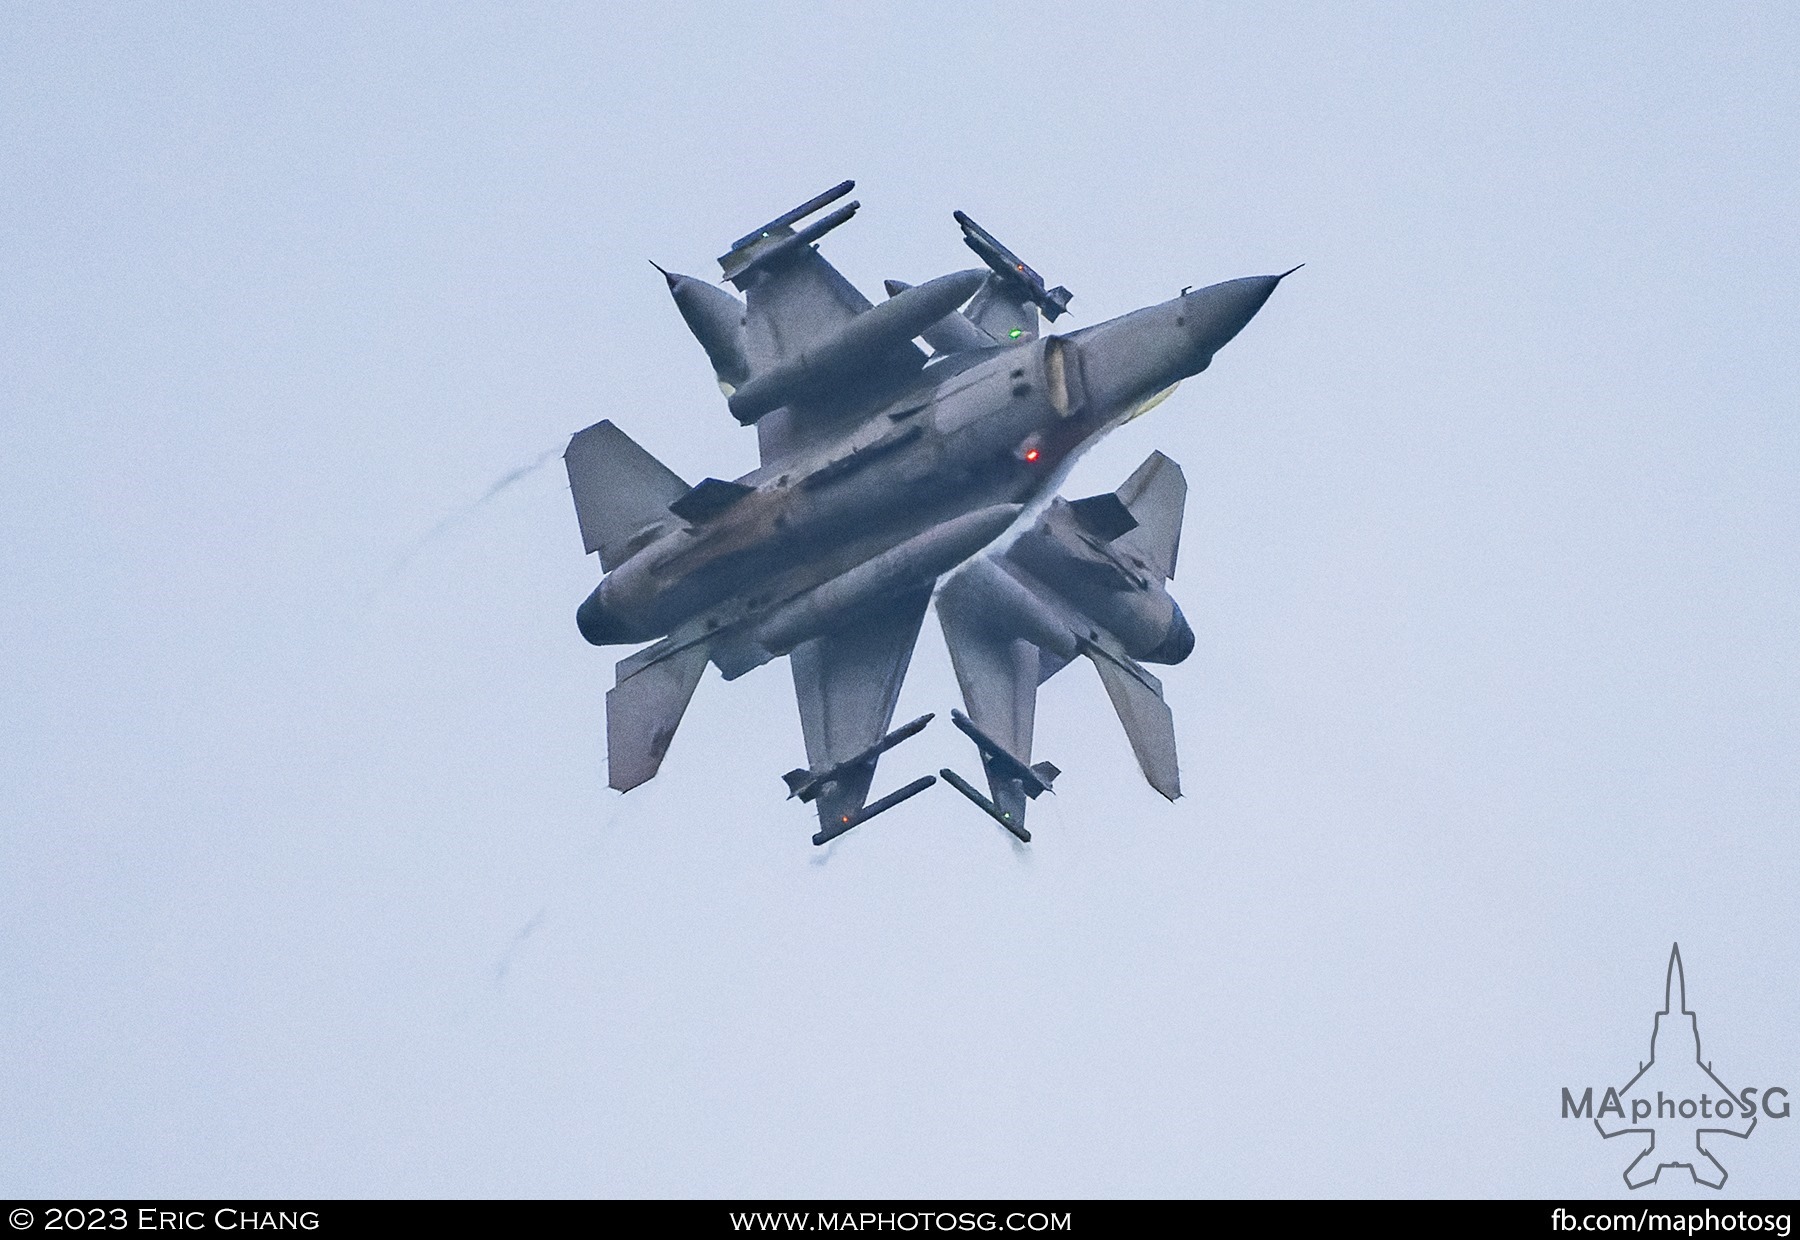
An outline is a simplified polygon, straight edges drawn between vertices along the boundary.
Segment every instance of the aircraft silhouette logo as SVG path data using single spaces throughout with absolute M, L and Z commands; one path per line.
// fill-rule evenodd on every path
M 1643 1148 L 1623 1172 L 1627 1185 L 1635 1190 L 1657 1181 L 1665 1169 L 1686 1168 L 1697 1183 L 1721 1189 L 1729 1174 L 1713 1152 L 1712 1139 L 1724 1135 L 1746 1139 L 1758 1124 L 1753 1089 L 1734 1094 L 1716 1074 L 1703 1054 L 1695 1013 L 1688 1008 L 1682 960 L 1676 943 L 1669 958 L 1663 1007 L 1655 1015 L 1649 1060 L 1640 1063 L 1637 1074 L 1621 1089 L 1608 1091 L 1593 1122 L 1604 1138 L 1639 1138 Z

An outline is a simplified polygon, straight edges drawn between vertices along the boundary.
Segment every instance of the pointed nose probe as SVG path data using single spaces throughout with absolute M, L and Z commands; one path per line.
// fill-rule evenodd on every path
M 1261 309 L 1280 282 L 1299 267 L 1280 274 L 1240 278 L 1213 285 L 1184 296 L 1184 300 L 1201 302 L 1196 309 L 1201 317 L 1200 333 L 1209 352 L 1216 352 L 1237 335 Z

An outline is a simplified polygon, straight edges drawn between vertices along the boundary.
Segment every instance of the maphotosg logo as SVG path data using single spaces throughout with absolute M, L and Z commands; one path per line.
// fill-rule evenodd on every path
M 1677 943 L 1669 959 L 1663 1007 L 1655 1014 L 1649 1059 L 1639 1063 L 1637 1073 L 1622 1087 L 1584 1088 L 1579 1096 L 1565 1086 L 1560 1093 L 1563 1119 L 1589 1119 L 1604 1138 L 1637 1138 L 1627 1144 L 1640 1151 L 1623 1172 L 1626 1184 L 1633 1190 L 1657 1182 L 1664 1169 L 1683 1168 L 1700 1184 L 1721 1189 L 1729 1175 L 1715 1152 L 1714 1137 L 1748 1138 L 1761 1120 L 1786 1120 L 1791 1110 L 1787 1088 L 1779 1086 L 1729 1088 L 1703 1055 L 1695 1013 L 1688 1008 L 1683 967 Z

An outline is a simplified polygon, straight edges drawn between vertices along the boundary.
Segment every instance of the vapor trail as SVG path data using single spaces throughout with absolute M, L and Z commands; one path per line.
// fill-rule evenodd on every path
M 512 966 L 514 959 L 524 943 L 543 922 L 548 912 L 548 904 L 542 908 L 515 934 L 496 963 L 493 981 L 493 986 L 496 991 L 501 988 Z
M 545 450 L 531 461 L 510 471 L 498 479 L 482 494 L 461 508 L 447 515 L 416 540 L 413 545 L 395 560 L 371 594 L 371 598 L 399 578 L 420 553 L 486 505 L 502 492 L 539 470 L 562 452 L 561 444 Z

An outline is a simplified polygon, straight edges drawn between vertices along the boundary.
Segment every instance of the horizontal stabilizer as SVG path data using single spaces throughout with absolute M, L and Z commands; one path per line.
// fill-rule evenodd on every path
M 705 641 L 683 643 L 667 639 L 618 663 L 616 686 L 606 695 L 609 786 L 625 792 L 655 777 L 709 659 Z
M 928 774 L 912 782 L 832 824 L 823 828 L 812 837 L 814 845 L 823 845 L 936 784 L 936 779 Z
M 1069 502 L 1069 508 L 1082 527 L 1097 538 L 1110 542 L 1138 527 L 1138 522 L 1131 512 L 1116 494 L 1107 493 Z
M 1178 762 L 1171 710 L 1164 700 L 1160 681 L 1139 665 L 1090 644 L 1084 647 L 1095 667 L 1125 731 L 1144 777 L 1156 791 L 1172 801 L 1180 796 Z
M 954 771 L 944 767 L 939 773 L 946 782 L 971 801 L 1022 842 L 1030 842 L 1031 835 L 1021 822 L 1016 821 Z
M 789 788 L 789 797 L 808 802 L 813 801 L 826 786 L 866 767 L 872 769 L 877 759 L 884 753 L 922 731 L 935 716 L 928 713 L 889 733 L 879 741 L 849 759 L 817 772 L 801 767 L 782 776 Z
M 753 492 L 754 488 L 738 483 L 709 477 L 694 486 L 668 506 L 671 512 L 692 524 L 701 523 L 719 515 Z
M 982 754 L 990 775 L 1019 781 L 1025 794 L 1032 799 L 1050 789 L 1051 781 L 1061 772 L 1050 763 L 1040 763 L 1037 767 L 1029 766 L 975 726 L 962 712 L 952 709 L 952 723 L 973 741 Z
M 599 553 L 603 571 L 610 571 L 634 550 L 637 536 L 667 517 L 668 506 L 688 491 L 687 483 L 607 420 L 576 433 L 563 454 L 586 551 Z

